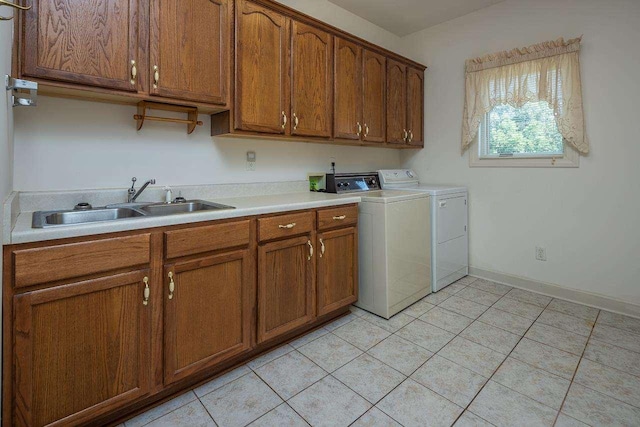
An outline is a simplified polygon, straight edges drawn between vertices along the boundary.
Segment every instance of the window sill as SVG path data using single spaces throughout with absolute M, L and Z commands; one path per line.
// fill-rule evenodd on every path
M 469 148 L 469 167 L 503 167 L 512 168 L 516 167 L 535 168 L 578 168 L 580 156 L 576 150 L 567 145 L 565 147 L 565 153 L 563 156 L 554 158 L 520 158 L 516 157 L 490 158 L 479 158 L 477 143 Z

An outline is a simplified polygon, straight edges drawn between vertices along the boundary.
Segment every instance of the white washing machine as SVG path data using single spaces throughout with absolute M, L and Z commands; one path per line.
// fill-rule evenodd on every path
M 356 193 L 360 196 L 358 229 L 359 277 L 359 291 L 358 300 L 354 305 L 387 319 L 427 295 L 431 292 L 431 261 L 430 252 L 431 230 L 428 219 L 430 215 L 430 195 L 424 192 L 401 190 L 380 190 L 377 173 L 367 174 L 338 174 L 328 177 L 328 191 L 340 194 Z
M 421 184 L 416 173 L 409 169 L 401 169 L 397 170 L 379 170 L 379 178 L 382 189 L 392 189 L 426 193 L 431 196 L 430 205 L 430 217 L 431 239 L 432 291 L 436 292 L 468 274 L 468 192 L 466 187 Z

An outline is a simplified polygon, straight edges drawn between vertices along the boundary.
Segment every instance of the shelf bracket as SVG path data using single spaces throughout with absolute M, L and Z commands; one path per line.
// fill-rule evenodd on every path
M 5 86 L 7 91 L 12 91 L 12 106 L 16 107 L 20 106 L 33 107 L 37 106 L 37 97 L 38 83 L 26 80 L 17 79 L 13 78 L 9 75 L 5 75 Z M 28 94 L 24 92 L 28 90 Z

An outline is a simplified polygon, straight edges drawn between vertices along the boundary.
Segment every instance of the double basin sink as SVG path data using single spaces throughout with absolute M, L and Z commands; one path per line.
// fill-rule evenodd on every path
M 32 228 L 43 228 L 67 225 L 78 225 L 98 222 L 161 216 L 217 210 L 234 209 L 234 207 L 201 200 L 188 200 L 183 202 L 165 203 L 152 203 L 148 204 L 134 203 L 111 205 L 104 207 L 94 208 L 86 204 L 78 205 L 74 210 L 48 211 L 41 211 L 33 213 Z

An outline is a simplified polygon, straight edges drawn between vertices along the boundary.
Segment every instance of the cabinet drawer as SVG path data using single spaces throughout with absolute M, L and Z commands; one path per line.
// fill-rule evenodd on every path
M 166 258 L 168 259 L 191 255 L 234 247 L 245 246 L 249 244 L 250 236 L 250 220 L 237 221 L 207 226 L 203 226 L 165 232 Z
M 259 235 L 259 240 L 262 241 L 293 236 L 311 232 L 314 228 L 314 212 L 297 213 L 258 219 Z
M 347 205 L 345 206 L 340 206 L 335 208 L 320 210 L 318 212 L 318 229 L 322 230 L 357 224 L 358 214 L 358 209 L 357 205 Z
M 15 284 L 16 288 L 75 278 L 87 275 L 96 274 L 118 269 L 147 264 L 150 262 L 150 233 L 131 236 L 114 238 L 55 246 L 22 250 L 18 250 L 13 253 Z

